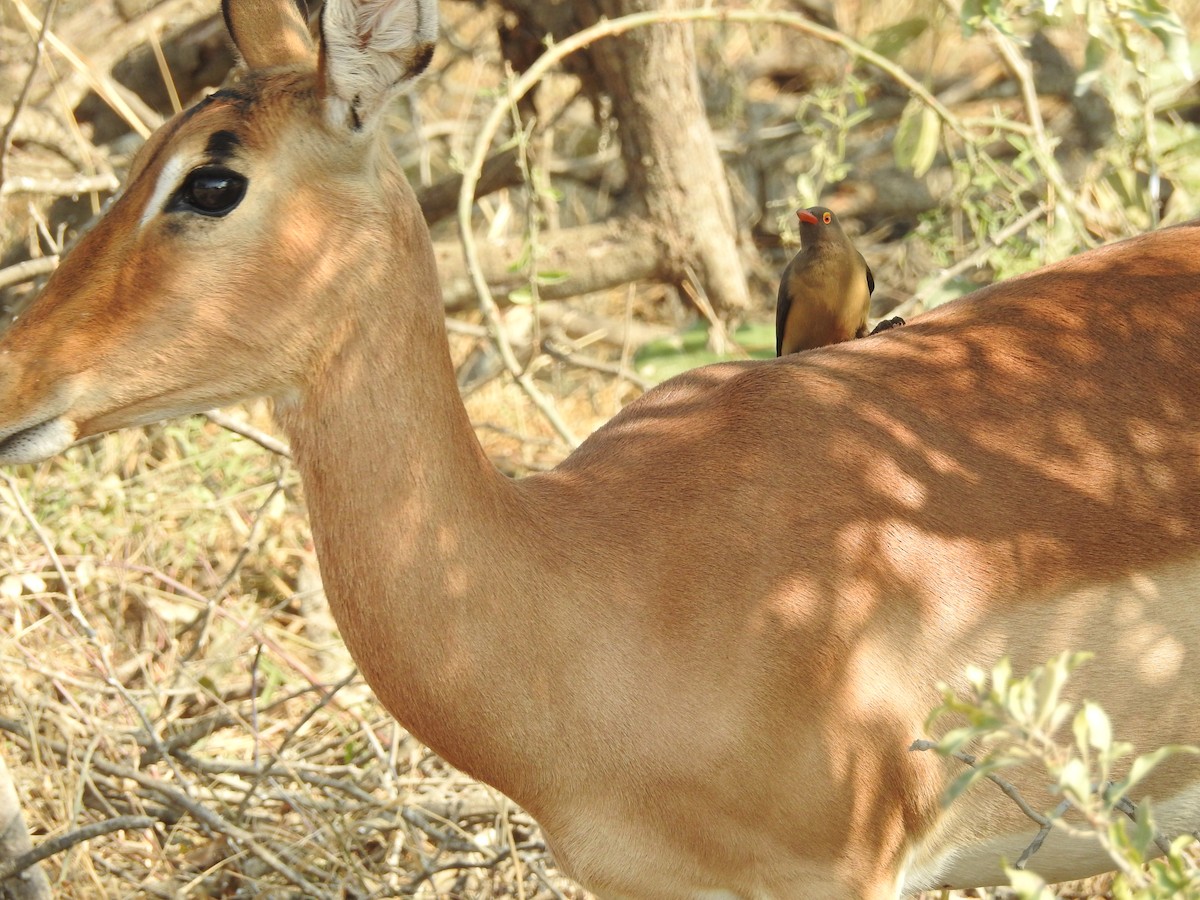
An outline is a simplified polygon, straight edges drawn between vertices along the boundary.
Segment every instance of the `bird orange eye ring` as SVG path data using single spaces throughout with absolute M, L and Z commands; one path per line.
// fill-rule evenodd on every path
M 822 220 L 824 224 L 830 224 L 832 218 L 832 214 L 828 211 L 822 214 Z

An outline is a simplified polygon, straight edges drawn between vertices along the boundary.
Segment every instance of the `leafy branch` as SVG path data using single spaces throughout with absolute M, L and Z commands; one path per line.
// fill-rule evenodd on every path
M 1136 790 L 1159 765 L 1172 756 L 1200 754 L 1200 748 L 1172 744 L 1135 757 L 1133 745 L 1116 738 L 1111 720 L 1099 704 L 1086 700 L 1077 708 L 1062 695 L 1072 673 L 1090 658 L 1090 653 L 1065 653 L 1017 678 L 1007 657 L 987 671 L 972 667 L 965 673 L 969 690 L 964 696 L 944 685 L 942 704 L 931 713 L 927 728 L 948 717 L 957 723 L 936 741 L 916 740 L 910 750 L 932 750 L 968 765 L 947 787 L 945 803 L 951 803 L 983 778 L 995 783 L 1040 829 L 1017 861 L 1004 869 L 1022 900 L 1044 900 L 1053 896 L 1035 873 L 1036 854 L 1051 830 L 1092 838 L 1106 851 L 1118 873 L 1112 895 L 1123 900 L 1166 900 L 1170 898 L 1200 898 L 1200 868 L 1193 857 L 1196 835 L 1184 834 L 1170 838 L 1157 831 L 1150 799 L 1132 800 Z M 1019 766 L 1031 766 L 1049 775 L 1056 804 L 1052 810 L 1038 811 L 1022 797 L 1017 787 L 997 773 Z M 982 750 L 979 754 L 965 752 L 968 746 Z

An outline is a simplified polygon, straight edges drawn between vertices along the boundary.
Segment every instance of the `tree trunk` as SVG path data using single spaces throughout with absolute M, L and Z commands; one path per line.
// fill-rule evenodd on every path
M 680 284 L 693 280 L 721 317 L 736 316 L 749 308 L 749 294 L 739 249 L 739 233 L 726 174 L 706 115 L 697 74 L 695 48 L 690 25 L 658 25 L 638 29 L 595 43 L 568 64 L 579 75 L 594 98 L 609 96 L 619 126 L 622 155 L 627 168 L 629 192 L 651 223 L 662 245 L 664 278 Z M 551 34 L 558 40 L 600 20 L 648 10 L 681 8 L 681 0 L 585 0 L 575 3 L 546 3 L 542 0 L 498 0 L 505 8 L 519 17 L 527 35 Z

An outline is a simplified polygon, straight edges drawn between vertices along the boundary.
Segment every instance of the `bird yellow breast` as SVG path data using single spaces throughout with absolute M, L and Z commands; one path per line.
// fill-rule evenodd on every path
M 789 353 L 850 340 L 865 333 L 870 297 L 865 275 L 855 259 L 843 260 L 815 260 L 806 267 L 793 267 L 788 273 L 791 302 L 784 330 L 783 351 Z

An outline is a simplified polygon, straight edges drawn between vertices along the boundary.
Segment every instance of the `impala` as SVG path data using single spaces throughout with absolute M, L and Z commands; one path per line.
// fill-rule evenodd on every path
M 317 48 L 291 0 L 225 0 L 225 19 L 248 70 L 239 84 L 210 96 L 164 125 L 140 151 L 123 192 L 0 343 L 0 463 L 39 461 L 90 435 L 268 394 L 303 476 L 329 601 L 348 647 L 381 701 L 414 734 L 456 766 L 504 791 L 540 820 L 561 867 L 607 898 L 892 898 L 930 887 L 994 885 L 1037 830 L 1000 792 L 977 786 L 947 809 L 940 797 L 959 763 L 908 750 L 945 683 L 960 685 L 963 667 L 1011 656 L 1018 671 L 1066 649 L 1096 651 L 1076 690 L 1107 707 L 1119 736 L 1146 750 L 1199 735 L 1200 607 L 1200 328 L 1200 224 L 1159 230 L 991 287 L 882 336 L 771 361 L 710 366 L 675 378 L 628 406 L 552 472 L 515 481 L 500 476 L 480 449 L 456 390 L 429 234 L 412 191 L 380 138 L 380 113 L 397 88 L 427 65 L 436 35 L 435 0 L 328 0 Z M 1168 835 L 1200 827 L 1200 770 L 1178 760 L 1145 783 Z M 1048 879 L 1079 878 L 1112 867 L 1095 843 L 1054 832 L 1034 862 Z

